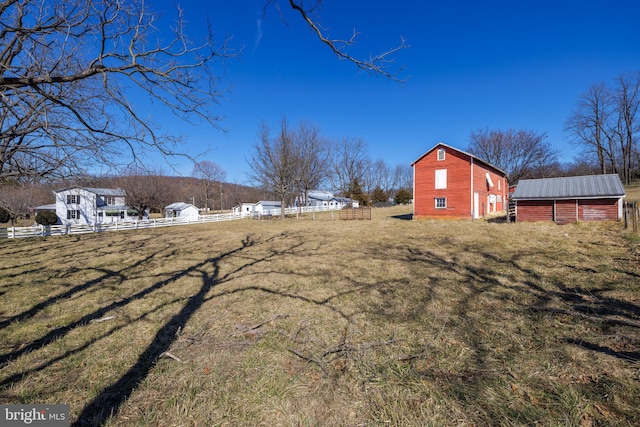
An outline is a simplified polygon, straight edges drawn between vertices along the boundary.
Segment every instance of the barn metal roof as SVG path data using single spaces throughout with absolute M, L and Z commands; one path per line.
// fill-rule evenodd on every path
M 624 188 L 617 174 L 608 174 L 604 175 L 596 175 L 538 179 L 519 180 L 516 189 L 512 196 L 512 200 L 539 199 L 558 199 L 581 198 L 620 197 L 625 195 Z

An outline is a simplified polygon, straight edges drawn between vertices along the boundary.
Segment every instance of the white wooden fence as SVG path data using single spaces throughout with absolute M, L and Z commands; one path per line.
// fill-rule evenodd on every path
M 199 215 L 197 219 L 179 218 L 181 217 L 143 220 L 127 222 L 102 223 L 90 225 L 57 225 L 47 226 L 39 225 L 27 227 L 20 227 L 0 228 L 0 238 L 21 238 L 32 237 L 55 236 L 101 232 L 108 231 L 131 230 L 145 229 L 162 227 L 228 221 L 250 218 L 255 218 L 279 216 L 281 212 L 280 208 L 263 212 L 256 216 L 253 212 L 244 215 L 240 215 L 231 213 L 221 214 Z M 337 207 L 325 206 L 317 207 L 285 208 L 285 215 L 294 215 L 300 213 L 305 213 L 337 210 Z

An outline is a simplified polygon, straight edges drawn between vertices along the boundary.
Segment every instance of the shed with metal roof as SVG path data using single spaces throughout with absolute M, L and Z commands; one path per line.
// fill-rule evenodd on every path
M 515 211 L 516 221 L 553 221 L 560 224 L 582 221 L 597 221 L 620 220 L 622 216 L 622 200 L 625 195 L 625 190 L 617 174 L 583 176 L 520 180 L 511 198 L 515 203 Z
M 199 209 L 195 206 L 191 204 L 182 202 L 175 202 L 165 207 L 165 218 L 178 218 L 192 220 L 197 220 L 199 217 Z

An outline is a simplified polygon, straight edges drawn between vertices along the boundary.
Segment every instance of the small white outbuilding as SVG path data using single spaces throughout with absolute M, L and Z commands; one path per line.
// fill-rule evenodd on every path
M 193 205 L 188 203 L 181 202 L 177 202 L 169 205 L 165 207 L 165 218 L 176 218 L 193 220 L 197 220 L 199 217 L 199 209 Z

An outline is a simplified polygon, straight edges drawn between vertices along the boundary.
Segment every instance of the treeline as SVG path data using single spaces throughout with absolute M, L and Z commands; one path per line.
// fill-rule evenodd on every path
M 250 169 L 250 177 L 255 185 L 274 195 L 283 206 L 291 205 L 294 199 L 300 200 L 301 204 L 306 204 L 305 197 L 309 190 L 322 189 L 330 189 L 337 195 L 358 200 L 360 204 L 367 205 L 374 201 L 386 201 L 402 190 L 401 196 L 412 188 L 412 171 L 409 164 L 390 166 L 383 160 L 373 160 L 369 155 L 366 141 L 356 138 L 344 138 L 338 141 L 325 137 L 317 126 L 308 122 L 301 122 L 296 126 L 291 126 L 286 117 L 282 117 L 276 128 L 265 122 L 261 123 L 252 155 L 247 159 Z

